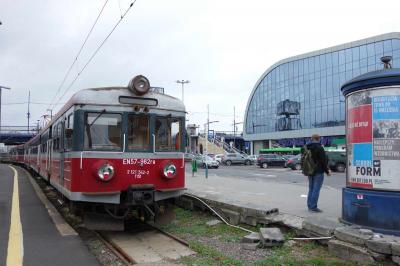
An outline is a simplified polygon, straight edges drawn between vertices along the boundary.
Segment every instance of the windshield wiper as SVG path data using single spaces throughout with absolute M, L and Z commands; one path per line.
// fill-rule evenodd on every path
M 103 109 L 98 115 L 97 117 L 96 115 L 96 117 L 89 126 L 89 128 L 96 122 L 99 117 L 103 115 L 106 111 L 106 109 Z

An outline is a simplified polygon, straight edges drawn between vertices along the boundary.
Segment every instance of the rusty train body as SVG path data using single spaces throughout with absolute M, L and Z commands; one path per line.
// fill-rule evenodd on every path
M 145 208 L 151 213 L 155 210 L 154 206 L 163 201 L 180 196 L 185 192 L 185 164 L 184 160 L 185 134 L 185 107 L 181 100 L 165 94 L 161 88 L 151 88 L 148 80 L 143 76 L 136 76 L 127 87 L 112 87 L 85 89 L 76 93 L 38 134 L 25 144 L 12 148 L 10 154 L 11 160 L 32 169 L 48 182 L 73 204 L 80 205 L 103 206 L 109 214 L 119 217 L 130 209 Z

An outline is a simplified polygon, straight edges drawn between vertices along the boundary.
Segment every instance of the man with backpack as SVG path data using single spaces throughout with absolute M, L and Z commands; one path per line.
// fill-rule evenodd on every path
M 309 184 L 309 190 L 308 194 L 307 201 L 308 210 L 312 212 L 323 212 L 317 207 L 320 190 L 322 186 L 324 179 L 324 172 L 330 177 L 330 170 L 328 166 L 328 160 L 324 150 L 320 142 L 320 135 L 314 134 L 311 138 L 311 142 L 305 145 L 302 149 L 301 163 L 302 167 L 302 171 L 304 175 L 308 176 Z

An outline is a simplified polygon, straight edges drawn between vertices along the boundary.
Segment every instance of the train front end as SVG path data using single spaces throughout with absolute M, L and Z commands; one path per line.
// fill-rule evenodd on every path
M 160 88 L 151 88 L 148 80 L 143 76 L 138 76 L 130 81 L 128 87 L 114 87 L 83 90 L 75 96 L 73 125 L 69 131 L 66 125 L 65 132 L 71 136 L 71 151 L 63 154 L 65 158 L 61 158 L 64 162 L 63 189 L 68 191 L 70 202 L 87 210 L 104 212 L 115 218 L 125 218 L 131 211 L 138 210 L 141 215 L 156 216 L 160 209 L 169 199 L 178 197 L 185 192 L 185 164 L 184 160 L 185 138 L 185 108 L 182 102 L 175 98 L 164 94 Z

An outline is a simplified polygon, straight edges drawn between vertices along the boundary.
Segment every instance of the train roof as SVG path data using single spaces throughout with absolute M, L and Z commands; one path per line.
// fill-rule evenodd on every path
M 67 110 L 62 110 L 65 108 L 69 108 L 73 105 L 96 105 L 119 106 L 132 106 L 132 104 L 125 104 L 120 102 L 120 97 L 146 98 L 157 99 L 158 105 L 151 108 L 157 109 L 170 110 L 181 112 L 185 112 L 185 107 L 182 101 L 176 98 L 166 94 L 154 91 L 150 91 L 142 96 L 139 96 L 134 93 L 127 87 L 102 87 L 100 88 L 94 88 L 84 89 L 79 91 L 73 95 L 70 99 L 60 111 L 62 113 Z
M 131 107 L 137 105 L 141 105 L 140 103 L 136 104 L 128 103 L 121 103 L 120 97 L 139 99 L 153 99 L 157 100 L 157 105 L 150 106 L 150 110 L 155 109 L 176 112 L 186 112 L 183 102 L 179 99 L 163 93 L 158 90 L 151 88 L 149 92 L 141 96 L 138 95 L 133 92 L 127 87 L 104 87 L 83 89 L 75 93 L 57 113 L 53 118 L 41 131 L 42 132 L 51 126 L 55 120 L 56 120 L 74 105 L 87 105 L 108 106 Z M 35 140 L 40 134 L 37 135 L 26 143 L 29 143 Z

